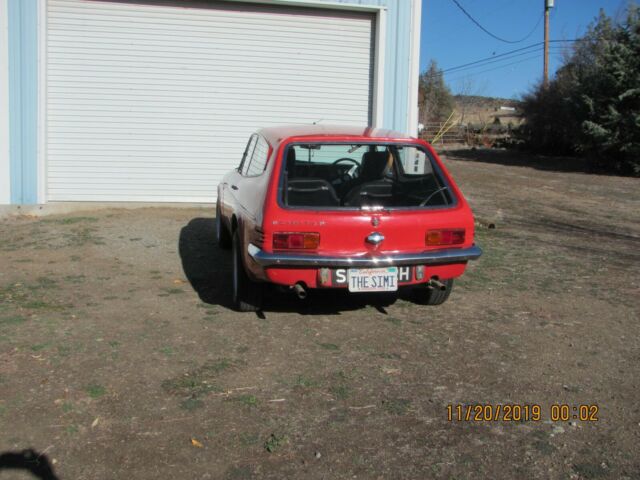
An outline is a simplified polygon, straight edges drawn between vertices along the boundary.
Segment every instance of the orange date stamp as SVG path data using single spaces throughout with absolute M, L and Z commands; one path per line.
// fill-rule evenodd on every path
M 547 408 L 543 408 L 540 404 L 455 404 L 448 404 L 447 409 L 447 421 L 452 422 L 535 422 L 549 420 L 554 422 L 564 421 L 598 422 L 599 406 L 595 404 L 580 404 L 576 405 L 564 404 L 554 404 Z

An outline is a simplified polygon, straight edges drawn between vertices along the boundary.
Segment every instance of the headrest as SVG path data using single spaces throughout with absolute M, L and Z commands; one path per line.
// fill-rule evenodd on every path
M 386 151 L 381 152 L 367 152 L 363 154 L 362 159 L 360 176 L 364 182 L 381 179 L 388 160 L 389 153 Z

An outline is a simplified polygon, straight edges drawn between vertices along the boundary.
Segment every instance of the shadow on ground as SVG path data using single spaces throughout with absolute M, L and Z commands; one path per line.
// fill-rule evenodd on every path
M 4 470 L 8 470 L 15 471 L 22 470 L 30 472 L 36 478 L 42 480 L 58 480 L 59 478 L 55 474 L 53 469 L 46 455 L 37 452 L 32 449 L 16 452 L 6 452 L 0 453 L 0 473 Z
M 465 149 L 457 149 L 443 150 L 442 154 L 449 158 L 508 166 L 530 167 L 538 170 L 574 173 L 582 173 L 615 176 L 618 174 L 604 171 L 596 168 L 583 158 L 565 157 L 552 157 L 521 152 L 514 150 L 484 149 L 463 148 Z
M 218 247 L 215 241 L 215 220 L 211 218 L 194 218 L 181 229 L 178 248 L 184 272 L 193 289 L 204 303 L 219 305 L 232 310 L 231 273 L 231 252 Z M 289 290 L 267 285 L 265 295 L 265 304 L 261 313 L 272 312 L 295 312 L 305 315 L 338 315 L 345 311 L 356 310 L 369 306 L 373 306 L 382 313 L 386 313 L 384 307 L 393 304 L 397 299 L 398 295 L 362 294 L 353 295 L 341 290 L 315 290 L 310 292 L 306 300 L 300 300 Z

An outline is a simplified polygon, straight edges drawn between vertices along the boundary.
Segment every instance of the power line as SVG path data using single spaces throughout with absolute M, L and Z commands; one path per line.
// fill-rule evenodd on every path
M 500 41 L 506 43 L 514 44 L 519 43 L 529 38 L 535 31 L 538 27 L 545 14 L 541 15 L 533 28 L 526 36 L 521 39 L 517 40 L 508 40 L 500 37 L 494 34 L 488 30 L 483 26 L 469 13 L 465 9 L 457 0 L 451 0 L 471 21 L 483 31 L 487 34 L 495 39 Z
M 451 79 L 447 79 L 448 83 L 458 80 L 476 76 L 485 73 L 489 72 L 514 65 L 526 62 L 535 59 L 539 59 L 539 55 L 537 54 L 530 57 L 506 64 L 483 70 L 476 72 L 470 73 L 456 77 Z M 553 53 L 553 55 L 559 55 L 559 53 Z
M 440 70 L 435 74 L 426 76 L 427 78 L 431 78 L 458 70 L 481 67 L 488 64 L 495 63 L 500 60 L 508 60 L 522 55 L 541 51 L 540 48 L 544 42 L 538 42 L 533 44 L 496 55 L 459 65 L 442 70 Z M 579 41 L 575 39 L 557 39 L 553 40 L 550 40 L 550 43 L 569 43 Z M 562 45 L 552 45 L 553 48 L 564 48 Z M 513 55 L 519 52 L 524 52 L 519 54 Z M 538 50 L 534 48 L 538 46 Z
M 498 55 L 494 55 L 478 60 L 464 64 L 452 67 L 442 70 L 443 73 L 469 66 L 484 62 L 489 60 L 493 60 L 502 57 L 510 55 L 514 53 L 540 46 L 543 42 L 538 42 L 528 46 L 509 51 Z

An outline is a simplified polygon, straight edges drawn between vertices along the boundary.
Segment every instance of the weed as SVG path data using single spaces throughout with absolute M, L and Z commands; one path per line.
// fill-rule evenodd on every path
M 191 411 L 195 410 L 204 406 L 204 402 L 201 400 L 197 398 L 188 398 L 180 403 L 180 407 L 185 410 L 190 411 Z
M 258 402 L 257 398 L 253 395 L 246 394 L 244 395 L 240 395 L 239 397 L 235 397 L 233 400 L 237 401 L 249 407 L 252 407 L 257 406 Z
M 385 317 L 385 320 L 390 323 L 391 323 L 396 326 L 397 326 L 401 325 L 402 321 L 402 320 L 399 319 L 394 317 Z
M 286 443 L 286 435 L 280 435 L 272 433 L 266 441 L 265 440 L 264 446 L 265 450 L 271 453 L 275 452 L 277 449 Z
M 351 390 L 348 386 L 344 385 L 336 385 L 338 386 L 333 386 L 330 388 L 330 392 L 338 399 L 340 400 L 344 400 L 348 398 L 350 394 Z
M 85 390 L 89 395 L 90 397 L 95 399 L 100 397 L 104 395 L 106 392 L 106 388 L 98 384 L 91 384 L 87 386 L 86 386 Z
M 311 378 L 303 375 L 298 375 L 295 381 L 295 385 L 306 388 L 310 388 L 317 387 L 320 383 Z
M 160 352 L 167 356 L 170 356 L 174 354 L 175 353 L 173 348 L 169 346 L 165 346 L 159 349 Z
M 65 281 L 66 281 L 73 284 L 79 284 L 84 282 L 86 277 L 85 276 L 85 275 L 80 274 L 82 275 L 69 275 L 64 277 Z
M 120 342 L 113 340 L 115 341 L 110 341 L 108 342 L 109 346 L 113 348 L 118 348 L 116 347 L 120 346 Z
M 73 404 L 69 402 L 64 402 L 62 405 L 62 410 L 64 413 L 68 413 L 72 411 L 73 409 Z
M 33 352 L 37 352 L 43 350 L 49 346 L 49 344 L 47 343 L 44 343 L 40 344 L 35 344 L 30 346 L 30 348 Z
M 62 357 L 68 357 L 71 353 L 71 347 L 66 345 L 60 345 L 57 347 L 58 353 L 58 355 Z
M 27 320 L 24 317 L 20 316 L 8 316 L 10 317 L 6 317 L 0 318 L 0 326 L 1 326 L 8 325 L 6 326 L 18 325 L 23 323 Z
M 65 428 L 66 432 L 70 434 L 74 434 L 78 432 L 79 430 L 78 426 L 76 425 L 70 425 Z
M 59 219 L 48 219 L 42 220 L 42 223 L 48 223 L 64 225 L 70 225 L 79 223 L 84 222 L 90 223 L 94 223 L 98 221 L 98 218 L 94 217 L 81 216 L 77 217 L 70 217 Z
M 162 382 L 162 387 L 167 393 L 177 395 L 184 395 L 195 399 L 210 392 L 222 390 L 212 381 L 216 376 L 233 365 L 231 361 L 223 358 L 213 362 L 209 362 L 202 366 L 183 375 L 176 378 L 166 380 Z
M 378 354 L 379 357 L 385 359 L 401 359 L 401 357 L 400 355 L 396 353 L 391 353 L 383 352 Z
M 327 350 L 333 351 L 337 351 L 340 349 L 338 345 L 331 343 L 319 343 L 319 346 L 324 349 Z
M 169 289 L 164 289 L 164 290 L 166 293 L 171 295 L 176 294 L 181 294 L 185 291 L 179 288 L 171 288 Z
M 580 476 L 586 479 L 592 479 L 600 477 L 605 476 L 607 473 L 606 469 L 599 465 L 593 464 L 583 463 L 585 464 L 577 464 L 573 465 L 574 471 Z
M 246 446 L 256 445 L 259 441 L 259 436 L 256 434 L 244 433 L 240 433 L 238 437 L 239 441 L 241 445 Z
M 389 400 L 385 400 L 381 403 L 383 403 L 383 408 L 389 413 L 396 415 L 402 415 L 406 414 L 411 404 L 411 401 L 406 399 L 391 399 Z

